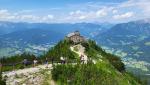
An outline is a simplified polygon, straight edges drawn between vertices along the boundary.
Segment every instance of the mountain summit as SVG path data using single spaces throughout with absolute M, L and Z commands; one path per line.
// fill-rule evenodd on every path
M 38 59 L 36 60 L 40 61 L 44 59 L 48 60 L 49 61 L 49 65 L 42 65 L 35 67 L 28 68 L 11 72 L 5 72 L 2 76 L 7 75 L 6 84 L 11 85 L 14 81 L 18 80 L 18 85 L 26 84 L 29 85 L 38 85 L 37 83 L 39 83 L 39 85 L 141 85 L 141 82 L 134 77 L 130 74 L 126 72 L 125 67 L 120 58 L 116 56 L 109 53 L 107 53 L 93 41 L 91 40 L 86 39 L 82 36 L 80 34 L 77 30 L 76 32 L 70 34 L 63 40 L 62 40 L 52 48 L 46 53 Z M 6 59 L 6 61 L 10 60 L 14 62 L 15 57 Z M 16 57 L 21 60 L 22 58 Z M 12 62 L 7 62 L 7 64 L 10 63 Z

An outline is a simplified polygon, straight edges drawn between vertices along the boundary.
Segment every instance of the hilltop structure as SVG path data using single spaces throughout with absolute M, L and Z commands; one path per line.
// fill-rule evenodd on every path
M 80 43 L 85 41 L 85 38 L 82 36 L 81 36 L 79 31 L 75 31 L 75 32 L 70 33 L 65 37 L 74 43 Z

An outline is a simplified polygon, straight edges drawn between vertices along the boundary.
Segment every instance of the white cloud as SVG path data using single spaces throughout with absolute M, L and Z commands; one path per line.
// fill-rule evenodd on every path
M 52 22 L 52 21 L 54 18 L 54 16 L 50 14 L 45 16 L 41 16 L 29 15 L 21 15 L 19 19 L 23 21 L 32 22 Z
M 23 15 L 20 17 L 22 20 L 27 19 L 34 19 L 34 16 L 32 15 Z
M 0 20 L 3 21 L 15 21 L 30 22 L 48 22 L 53 19 L 54 19 L 54 16 L 50 14 L 49 14 L 45 16 L 41 16 L 29 13 L 32 11 L 28 10 L 21 11 L 15 12 L 13 13 L 8 10 L 2 9 L 0 11 Z M 23 13 L 24 11 L 25 13 L 26 14 Z
M 79 19 L 86 19 L 86 16 L 79 16 Z
M 106 10 L 102 9 L 100 11 L 99 9 L 96 13 L 96 16 L 99 17 L 103 17 L 107 15 L 107 14 Z
M 74 11 L 70 12 L 68 18 L 67 16 L 68 21 L 69 19 L 72 20 L 81 20 L 89 18 L 88 17 L 88 13 L 80 10 L 76 10 L 78 11 Z
M 79 20 L 80 22 L 80 20 L 87 21 L 94 20 L 94 19 L 106 17 L 109 10 L 106 8 L 102 8 L 98 10 L 96 10 L 92 11 L 94 10 L 80 11 L 82 10 L 72 11 L 70 12 L 68 17 L 66 17 L 68 21 L 75 21 Z
M 118 10 L 112 10 L 113 15 L 114 14 L 118 13 Z
M 73 11 L 68 14 L 71 16 L 79 16 L 84 14 L 86 12 L 84 12 L 80 10 L 76 10 L 78 11 Z
M 32 21 L 39 21 L 40 19 L 40 17 L 32 15 L 21 15 L 20 18 L 22 20 L 27 21 L 31 20 Z
M 15 19 L 15 16 L 10 14 L 8 11 L 9 10 L 5 10 L 3 9 L 1 10 L 0 11 L 0 20 L 4 20 L 5 21 Z
M 123 3 L 118 6 L 121 8 L 131 8 L 133 10 L 138 10 L 138 14 L 139 13 L 141 17 L 147 16 L 150 17 L 150 0 L 130 0 L 128 1 Z
M 54 15 L 49 14 L 49 15 L 42 17 L 42 21 L 40 22 L 52 22 L 50 21 L 54 19 Z
M 74 13 L 78 15 L 79 13 L 79 15 L 83 13 L 81 10 L 78 10 Z
M 34 11 L 32 10 L 22 10 L 17 12 L 19 14 L 21 14 L 30 13 Z
M 114 15 L 113 18 L 116 19 L 124 19 L 132 17 L 134 14 L 133 12 L 128 12 L 126 13 L 118 15 L 120 14 L 116 15 Z
M 47 16 L 49 19 L 53 19 L 55 17 L 53 15 L 49 15 Z
M 8 13 L 9 15 L 8 10 L 2 9 L 0 11 L 1 16 L 3 14 L 8 15 Z

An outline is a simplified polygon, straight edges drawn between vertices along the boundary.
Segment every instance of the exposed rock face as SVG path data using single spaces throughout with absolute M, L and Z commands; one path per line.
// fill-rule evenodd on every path
M 50 63 L 48 66 L 48 68 L 46 68 L 46 65 L 42 65 L 35 67 L 32 68 L 28 68 L 20 70 L 8 72 L 3 73 L 3 77 L 6 76 L 7 76 L 6 79 L 6 84 L 9 85 L 44 85 L 44 83 L 50 83 L 47 85 L 52 85 L 50 84 L 51 82 L 51 70 L 50 70 L 52 66 Z M 52 81 L 53 85 L 55 85 L 54 82 L 53 83 Z M 48 81 L 50 82 L 45 82 Z

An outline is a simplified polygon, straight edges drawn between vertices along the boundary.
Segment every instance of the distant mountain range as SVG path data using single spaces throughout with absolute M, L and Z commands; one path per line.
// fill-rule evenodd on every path
M 88 38 L 94 37 L 94 36 L 107 30 L 112 26 L 114 25 L 110 24 L 102 24 L 84 23 L 78 23 L 74 24 L 64 23 L 57 24 L 37 23 L 22 23 L 4 22 L 0 22 L 0 57 L 5 56 L 7 56 L 17 54 L 23 52 L 31 52 L 38 55 L 39 54 L 43 53 L 43 52 L 48 50 L 49 46 L 52 46 L 60 40 L 67 34 L 76 30 L 80 31 L 82 35 L 86 36 Z
M 117 24 L 105 32 L 102 33 L 97 35 L 94 39 L 101 45 L 103 45 L 103 48 L 108 52 L 113 53 L 119 56 L 121 56 L 123 61 L 130 67 L 134 67 L 138 69 L 142 68 L 143 72 L 144 71 L 150 72 L 150 53 L 150 22 L 147 21 L 149 20 L 140 20 L 138 21 L 134 21 L 126 23 L 123 23 Z
M 18 23 L 8 22 L 2 22 L 1 20 L 0 25 L 0 35 L 2 35 L 18 31 L 26 30 L 31 29 L 36 29 L 36 30 L 40 29 L 52 31 L 61 32 L 65 34 L 75 30 L 82 31 L 80 32 L 84 35 L 91 36 L 95 33 L 95 34 L 98 32 L 102 32 L 108 29 L 113 26 L 113 24 L 105 23 L 100 24 L 88 23 L 77 23 L 73 24 L 67 23 L 56 23 L 52 24 L 44 23 L 20 23 L 22 22 Z M 88 34 L 86 34 L 90 32 L 94 32 L 94 33 Z

